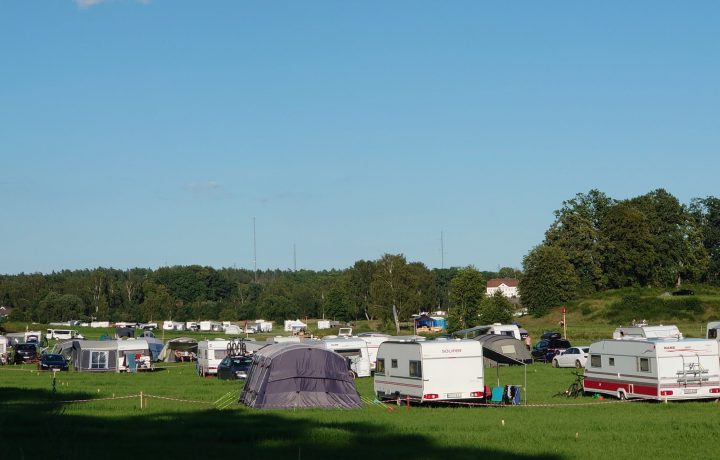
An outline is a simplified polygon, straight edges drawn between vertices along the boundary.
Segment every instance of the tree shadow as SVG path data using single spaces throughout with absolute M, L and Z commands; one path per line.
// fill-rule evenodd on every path
M 325 421 L 299 417 L 283 417 L 280 412 L 252 410 L 209 410 L 185 412 L 168 412 L 123 410 L 123 415 L 108 417 L 67 414 L 64 406 L 51 391 L 14 388 L 0 388 L 0 451 L 2 458 L 13 459 L 38 458 L 103 460 L 138 456 L 164 458 L 226 458 L 234 456 L 255 459 L 362 459 L 383 458 L 406 459 L 478 459 L 483 458 L 525 460 L 531 459 L 560 460 L 560 455 L 527 455 L 479 447 L 455 447 L 441 446 L 432 438 L 419 434 L 397 433 L 379 423 L 333 421 L 331 416 Z M 90 393 L 62 393 L 62 400 L 94 398 Z

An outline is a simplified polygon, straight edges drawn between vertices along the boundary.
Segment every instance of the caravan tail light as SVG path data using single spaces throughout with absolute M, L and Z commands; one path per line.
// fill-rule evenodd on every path
M 431 400 L 439 398 L 439 395 L 437 394 L 425 394 L 424 396 L 423 394 L 423 399 L 426 399 Z
M 709 393 L 713 394 L 717 394 L 720 393 L 720 388 L 711 388 L 709 391 Z
M 484 391 L 474 391 L 476 392 L 471 392 L 470 395 L 472 397 L 484 397 Z
M 660 396 L 668 396 L 673 395 L 673 391 L 671 390 L 663 390 L 660 392 Z

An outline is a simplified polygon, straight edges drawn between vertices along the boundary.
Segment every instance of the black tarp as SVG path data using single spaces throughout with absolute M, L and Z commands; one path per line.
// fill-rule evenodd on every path
M 345 359 L 341 356 L 316 344 L 290 343 L 278 343 L 259 350 L 253 355 L 253 363 L 239 401 L 254 408 L 335 408 L 348 409 L 361 407 L 362 403 L 355 387 Z
M 483 348 L 483 355 L 486 366 L 494 367 L 500 364 L 517 365 L 528 364 L 532 364 L 532 356 L 526 346 L 523 342 L 512 337 L 504 335 L 487 334 L 474 337 L 473 340 L 481 341 Z

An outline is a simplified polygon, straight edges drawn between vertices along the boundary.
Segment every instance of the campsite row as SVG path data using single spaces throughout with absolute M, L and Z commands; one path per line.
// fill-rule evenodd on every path
M 374 374 L 374 388 L 378 399 L 406 400 L 418 402 L 439 401 L 482 401 L 494 396 L 495 390 L 486 386 L 484 373 L 487 366 L 526 365 L 532 361 L 523 342 L 495 327 L 495 332 L 468 339 L 445 339 L 426 340 L 420 336 L 392 336 L 371 333 L 314 339 L 297 336 L 271 338 L 264 342 L 247 339 L 197 341 L 191 338 L 179 338 L 164 342 L 147 338 L 97 341 L 77 340 L 58 341 L 53 350 L 67 357 L 77 371 L 123 371 L 152 370 L 154 360 L 176 361 L 195 360 L 198 374 L 204 376 L 216 374 L 220 361 L 233 356 L 252 357 L 244 393 L 246 401 L 261 400 L 270 387 L 266 379 L 271 361 L 279 363 L 293 355 L 302 356 L 300 361 L 284 369 L 282 374 L 302 388 L 284 388 L 306 401 L 318 399 L 317 391 L 328 393 L 316 383 L 324 379 L 337 380 L 340 372 L 343 381 Z M 595 342 L 589 348 L 589 356 L 584 369 L 584 391 L 623 398 L 665 399 L 720 399 L 720 349 L 718 343 L 719 322 L 709 323 L 706 339 L 685 339 L 676 326 L 634 326 L 617 328 L 611 339 Z M 262 389 L 254 388 L 251 382 L 265 382 Z M 8 340 L 3 338 L 0 348 L 6 346 Z M 333 398 L 332 405 L 344 405 Z M 288 393 L 284 398 L 292 399 Z

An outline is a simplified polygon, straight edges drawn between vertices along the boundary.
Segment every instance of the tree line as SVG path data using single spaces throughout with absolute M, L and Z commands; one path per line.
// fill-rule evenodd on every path
M 13 308 L 11 320 L 45 323 L 70 320 L 151 321 L 173 320 L 184 321 L 203 319 L 239 321 L 260 318 L 278 321 L 299 318 L 325 318 L 346 321 L 363 319 L 380 321 L 390 329 L 399 329 L 399 323 L 422 311 L 453 310 L 452 305 L 458 304 L 458 312 L 452 316 L 459 325 L 467 325 L 471 316 L 477 316 L 485 289 L 486 280 L 497 276 L 516 277 L 519 272 L 511 268 L 503 268 L 498 272 L 481 272 L 472 267 L 429 270 L 423 263 L 407 261 L 401 254 L 386 254 L 376 260 L 360 260 L 346 270 L 314 271 L 257 271 L 229 268 L 216 269 L 199 265 L 164 267 L 155 270 L 140 268 L 122 270 L 107 268 L 56 272 L 49 274 L 25 274 L 0 276 L 0 304 Z M 513 307 L 507 304 L 507 316 Z
M 715 197 L 695 198 L 688 204 L 683 204 L 664 189 L 658 189 L 644 195 L 624 200 L 616 200 L 597 190 L 581 193 L 563 203 L 561 208 L 555 211 L 555 220 L 545 234 L 544 241 L 528 253 L 523 261 L 523 275 L 519 288 L 524 305 L 537 315 L 542 315 L 549 309 L 578 296 L 605 290 L 627 287 L 679 287 L 683 282 L 719 284 L 720 280 L 720 199 Z
M 480 271 L 473 267 L 430 269 L 420 262 L 408 262 L 402 254 L 385 254 L 375 260 L 360 260 L 345 270 L 257 271 L 229 268 L 216 269 L 197 265 L 164 267 L 155 270 L 140 268 L 121 270 L 109 268 L 0 276 L 0 304 L 13 308 L 12 320 L 44 322 L 72 320 L 144 321 L 213 319 L 218 320 L 325 318 L 340 320 L 379 320 L 389 329 L 399 330 L 399 324 L 420 311 L 448 310 L 451 330 L 485 323 L 510 321 L 514 306 L 501 296 L 485 297 L 486 281 L 491 278 L 519 278 L 522 304 L 538 316 L 578 296 L 605 290 L 630 286 L 679 286 L 682 282 L 720 284 L 720 199 L 713 197 L 693 199 L 687 206 L 662 188 L 641 196 L 625 200 L 616 200 L 597 190 L 581 193 L 563 203 L 542 242 L 523 258 L 523 271 L 507 267 L 496 272 Z

